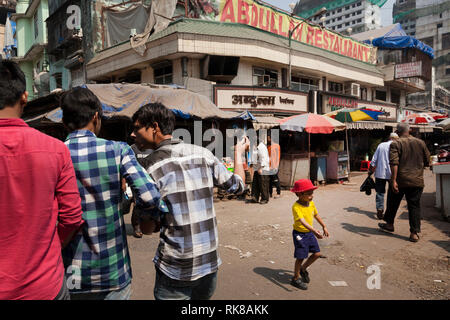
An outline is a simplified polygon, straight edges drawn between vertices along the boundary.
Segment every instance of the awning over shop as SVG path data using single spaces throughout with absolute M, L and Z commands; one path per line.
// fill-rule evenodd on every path
M 131 84 L 90 84 L 85 86 L 89 89 L 98 97 L 102 104 L 103 112 L 106 117 L 120 116 L 131 117 L 142 106 L 149 103 L 160 102 L 173 111 L 176 116 L 185 119 L 195 118 L 204 119 L 232 119 L 253 120 L 254 116 L 249 112 L 240 113 L 220 110 L 212 101 L 205 96 L 188 90 L 166 86 Z M 30 116 L 26 121 L 35 121 L 41 118 L 50 120 L 54 122 L 62 122 L 62 112 L 60 108 L 47 112 Z
M 280 118 L 272 117 L 255 117 L 255 119 L 252 123 L 255 130 L 266 129 L 270 129 L 274 127 L 280 126 L 280 121 L 279 123 Z
M 352 122 L 346 123 L 347 129 L 366 130 L 381 130 L 385 129 L 385 122 L 377 121 L 355 121 L 357 122 Z
M 418 124 L 409 124 L 410 128 L 419 128 L 419 132 L 423 132 L 424 133 L 429 132 L 433 132 L 434 130 L 435 129 L 440 130 L 444 129 L 442 127 L 426 124 L 422 125 Z M 386 122 L 385 124 L 387 128 L 388 127 L 396 128 L 398 123 L 388 123 Z

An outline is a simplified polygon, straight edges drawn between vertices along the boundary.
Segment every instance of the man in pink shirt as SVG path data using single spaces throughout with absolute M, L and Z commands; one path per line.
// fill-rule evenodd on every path
M 25 76 L 16 63 L 9 61 L 0 61 L 0 300 L 24 299 L 31 300 L 70 299 L 65 281 L 61 249 L 70 239 L 83 223 L 80 197 L 69 151 L 64 143 L 31 128 L 20 118 L 28 97 L 26 90 Z

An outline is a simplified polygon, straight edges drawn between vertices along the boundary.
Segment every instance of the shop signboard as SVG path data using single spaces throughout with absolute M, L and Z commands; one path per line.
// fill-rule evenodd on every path
M 308 95 L 305 93 L 288 90 L 273 88 L 251 87 L 227 86 L 214 86 L 214 102 L 220 109 L 227 110 L 255 110 L 260 111 L 302 113 L 307 112 L 307 101 Z
M 308 22 L 297 16 L 292 16 L 288 13 L 277 9 L 266 4 L 251 0 L 208 0 L 202 5 L 200 17 L 205 19 L 223 22 L 236 23 L 248 25 L 289 39 L 289 31 L 296 28 L 292 35 L 293 40 L 301 42 L 305 44 L 367 63 L 376 64 L 377 49 L 368 45 L 336 32 Z
M 332 96 L 325 96 L 324 99 L 325 109 L 324 107 L 325 112 L 323 113 L 327 113 L 345 108 L 357 108 L 358 106 L 358 100 L 353 98 L 344 97 Z
M 384 112 L 384 114 L 379 116 L 378 119 L 380 121 L 397 122 L 397 107 L 392 105 L 388 105 L 376 103 L 374 103 L 367 101 L 359 101 L 358 104 L 358 108 L 366 108 Z
M 422 76 L 422 61 L 414 61 L 416 62 L 412 62 L 401 64 L 396 64 L 395 67 L 395 79 L 404 78 L 418 77 Z

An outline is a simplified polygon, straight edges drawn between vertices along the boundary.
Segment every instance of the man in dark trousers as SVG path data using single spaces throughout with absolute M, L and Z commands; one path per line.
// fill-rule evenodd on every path
M 387 208 L 383 219 L 387 223 L 380 223 L 379 226 L 382 230 L 394 232 L 394 221 L 399 205 L 404 195 L 406 198 L 408 207 L 410 230 L 410 242 L 418 242 L 419 236 L 421 224 L 421 214 L 420 201 L 424 186 L 423 172 L 425 167 L 429 166 L 430 154 L 423 140 L 412 137 L 409 133 L 410 129 L 408 124 L 400 122 L 397 126 L 397 133 L 400 138 L 391 144 L 389 160 L 391 168 L 391 186 L 393 192 L 388 193 Z

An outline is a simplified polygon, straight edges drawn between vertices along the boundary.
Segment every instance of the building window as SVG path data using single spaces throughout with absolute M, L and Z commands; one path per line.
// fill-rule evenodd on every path
M 278 72 L 273 70 L 255 67 L 253 69 L 253 85 L 256 86 L 277 87 L 278 81 Z
M 161 64 L 154 67 L 154 80 L 155 84 L 172 84 L 173 82 L 173 66 L 171 62 Z
M 328 90 L 329 92 L 342 93 L 343 91 L 343 84 L 330 81 L 328 83 Z
M 56 88 L 62 88 L 62 73 L 55 73 L 53 76 L 55 80 L 56 86 Z
M 382 101 L 386 101 L 387 97 L 387 95 L 386 91 L 376 90 L 375 91 L 375 99 L 378 100 Z
M 350 6 L 346 6 L 345 9 L 345 10 L 349 10 L 350 8 Z
M 345 24 L 345 26 L 349 26 L 351 24 L 349 22 Z
M 292 76 L 291 81 L 292 88 L 295 90 L 304 92 L 308 92 L 311 90 L 318 90 L 318 86 L 316 85 L 316 81 L 312 79 L 299 76 Z
M 338 13 L 342 12 L 342 8 L 341 8 L 337 10 Z
M 367 88 L 361 87 L 360 92 L 360 99 L 363 100 L 367 100 Z
M 442 23 L 438 23 L 437 26 L 438 30 L 440 27 L 441 29 L 443 24 Z
M 360 19 L 357 19 L 356 21 L 357 23 L 361 23 L 362 21 L 361 17 Z
M 338 29 L 342 27 L 342 24 L 341 24 L 337 26 Z
M 37 38 L 39 34 L 38 17 L 38 12 L 36 12 L 34 16 L 34 29 L 35 39 Z
M 400 92 L 396 90 L 392 90 L 391 88 L 391 103 L 399 104 L 400 102 Z
M 431 47 L 433 47 L 433 37 L 430 37 L 426 38 L 419 40 L 421 41 L 427 45 Z
M 445 75 L 448 76 L 446 75 L 450 75 L 450 67 L 447 67 L 445 71 Z
M 450 49 L 450 33 L 444 33 L 446 34 L 442 34 L 442 48 L 443 50 L 448 49 Z
M 342 16 L 341 16 L 337 18 L 337 22 L 338 21 L 342 20 Z
M 346 16 L 345 14 L 345 18 L 349 18 L 350 16 L 348 13 Z
M 357 12 L 358 15 L 362 13 L 362 10 L 360 10 L 358 11 Z
M 358 1 L 357 6 L 361 6 L 362 4 L 363 3 L 359 2 Z

